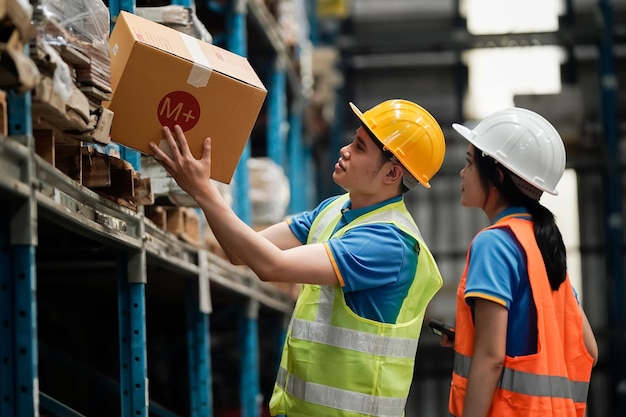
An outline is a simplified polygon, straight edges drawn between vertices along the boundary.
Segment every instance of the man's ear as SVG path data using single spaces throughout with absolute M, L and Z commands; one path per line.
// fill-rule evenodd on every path
M 403 175 L 403 167 L 396 163 L 391 163 L 389 168 L 387 170 L 384 180 L 390 184 L 400 181 L 402 181 Z

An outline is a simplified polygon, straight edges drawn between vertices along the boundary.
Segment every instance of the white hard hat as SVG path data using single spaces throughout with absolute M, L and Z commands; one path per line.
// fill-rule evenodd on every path
M 530 110 L 515 107 L 496 112 L 483 119 L 474 129 L 458 124 L 453 124 L 453 128 L 477 148 L 500 163 L 533 187 L 557 196 L 556 186 L 564 173 L 566 157 L 564 144 L 557 130 L 545 118 Z

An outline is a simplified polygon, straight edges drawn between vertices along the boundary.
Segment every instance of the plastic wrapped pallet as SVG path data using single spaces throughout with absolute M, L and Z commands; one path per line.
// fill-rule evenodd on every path
M 24 46 L 34 37 L 35 29 L 31 23 L 32 7 L 22 1 L 14 0 L 0 0 L 0 22 L 2 22 L 2 34 L 0 38 L 0 88 L 4 90 L 13 89 L 20 93 L 31 90 L 35 85 L 39 76 L 39 72 L 35 64 L 24 52 Z
M 255 227 L 260 227 L 278 222 L 284 218 L 290 199 L 290 193 L 289 182 L 282 168 L 270 159 L 265 157 L 249 158 L 248 164 L 250 183 L 249 197 L 252 203 L 253 221 Z
M 33 19 L 37 24 L 37 35 L 38 41 L 54 47 L 64 59 L 72 64 L 72 75 L 78 83 L 95 87 L 104 95 L 111 92 L 110 83 L 110 62 L 108 41 L 110 29 L 110 11 L 101 0 L 41 0 L 34 11 Z
M 212 36 L 203 24 L 198 18 L 195 12 L 195 8 L 172 4 L 172 5 L 153 7 L 137 7 L 135 11 L 136 14 L 150 20 L 170 27 L 208 43 L 212 43 Z

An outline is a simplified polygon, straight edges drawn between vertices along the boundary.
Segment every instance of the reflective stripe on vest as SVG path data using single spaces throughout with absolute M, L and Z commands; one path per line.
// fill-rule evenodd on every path
M 377 416 L 398 416 L 403 414 L 406 402 L 406 398 L 397 398 L 374 396 L 341 389 L 305 381 L 298 378 L 291 374 L 288 383 L 285 387 L 287 372 L 284 368 L 280 368 L 276 380 L 276 384 L 293 396 L 315 404 L 336 408 L 344 411 Z
M 509 391 L 527 395 L 571 399 L 576 402 L 585 402 L 589 386 L 589 382 L 579 381 L 571 381 L 565 377 L 542 375 L 535 374 L 512 369 L 505 367 L 499 380 L 498 387 Z M 455 352 L 454 372 L 460 376 L 468 378 L 470 366 L 472 361 L 471 357 Z
M 328 286 L 320 286 L 319 305 L 314 322 L 295 318 L 291 319 L 291 337 L 299 339 L 353 350 L 364 353 L 394 357 L 413 359 L 417 350 L 418 339 L 395 338 L 333 326 L 331 324 L 334 301 L 334 287 Z
M 318 243 L 321 235 L 325 233 L 327 228 L 333 223 L 335 223 L 345 203 L 349 198 L 349 194 L 344 194 L 332 202 L 325 208 L 320 213 L 311 226 L 307 240 L 307 244 L 311 244 Z M 327 234 L 331 234 L 331 232 L 327 232 Z
M 417 349 L 418 343 L 417 339 L 399 338 L 394 338 L 376 335 L 338 327 L 319 322 L 311 322 L 306 320 L 294 319 L 292 323 L 291 337 L 298 339 L 339 347 L 369 354 L 393 357 L 408 358 L 414 358 Z

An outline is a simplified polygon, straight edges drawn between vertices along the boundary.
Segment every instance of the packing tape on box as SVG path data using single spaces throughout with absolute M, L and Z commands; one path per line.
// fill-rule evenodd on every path
M 193 60 L 193 65 L 188 77 L 187 83 L 198 88 L 207 86 L 210 77 L 212 72 L 212 68 L 206 56 L 203 52 L 200 46 L 199 40 L 191 36 L 181 32 L 180 34 L 185 45 Z

